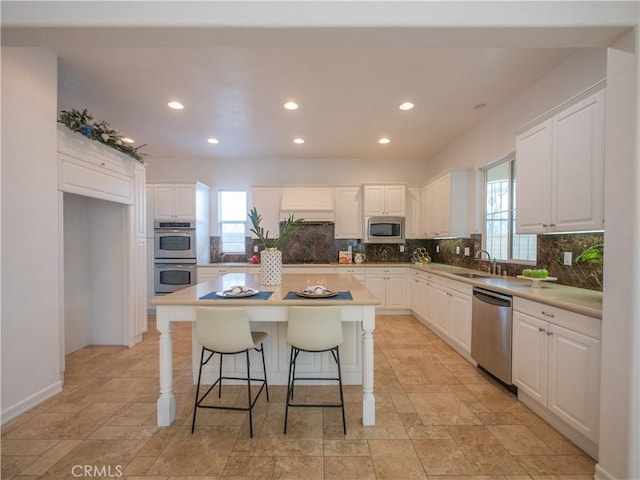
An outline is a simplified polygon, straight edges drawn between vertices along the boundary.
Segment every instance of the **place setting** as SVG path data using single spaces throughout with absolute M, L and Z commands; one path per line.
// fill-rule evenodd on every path
M 243 285 L 234 285 L 222 291 L 213 292 L 198 298 L 202 300 L 237 299 L 267 300 L 273 293 L 272 291 L 262 291 Z
M 323 285 L 312 285 L 300 290 L 294 291 L 289 291 L 284 298 L 286 300 L 313 299 L 352 300 L 353 298 L 350 291 L 342 291 L 331 289 Z

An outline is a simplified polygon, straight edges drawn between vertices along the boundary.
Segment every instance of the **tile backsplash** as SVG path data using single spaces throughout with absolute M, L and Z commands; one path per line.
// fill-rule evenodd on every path
M 475 255 L 482 247 L 482 235 L 473 235 L 469 238 L 416 240 L 406 240 L 405 251 L 401 252 L 398 244 L 364 244 L 357 240 L 334 240 L 334 223 L 308 223 L 298 229 L 283 241 L 280 248 L 283 253 L 283 263 L 337 263 L 338 252 L 351 247 L 353 251 L 365 253 L 367 263 L 393 262 L 410 262 L 414 250 L 418 248 L 426 248 L 433 262 L 483 270 L 488 270 L 490 266 L 486 260 L 476 260 Z M 602 282 L 603 274 L 602 265 L 576 264 L 575 260 L 586 249 L 604 242 L 604 233 L 588 233 L 584 234 L 538 235 L 536 268 L 546 268 L 551 275 L 558 278 L 557 284 L 566 285 L 602 291 Z M 228 254 L 222 255 L 219 237 L 211 237 L 210 246 L 212 263 L 225 262 L 246 262 L 253 254 L 244 255 Z M 498 262 L 502 270 L 513 276 L 521 273 L 524 268 L 533 268 L 528 264 L 522 264 Z M 253 252 L 257 241 L 246 237 L 246 252 Z M 571 252 L 573 259 L 571 267 L 563 265 L 564 252 Z M 469 248 L 469 255 L 464 255 L 465 248 Z

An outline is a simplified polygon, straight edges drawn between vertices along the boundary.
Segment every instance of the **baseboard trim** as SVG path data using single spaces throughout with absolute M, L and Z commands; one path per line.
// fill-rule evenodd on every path
M 0 414 L 0 424 L 3 425 L 29 410 L 61 392 L 62 391 L 63 381 L 58 381 L 53 384 L 4 410 Z
M 610 474 L 601 467 L 600 464 L 596 464 L 595 468 L 594 479 L 595 480 L 616 480 L 615 477 Z

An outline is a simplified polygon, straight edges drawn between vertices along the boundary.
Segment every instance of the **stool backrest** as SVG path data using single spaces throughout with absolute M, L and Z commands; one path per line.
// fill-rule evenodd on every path
M 330 349 L 343 344 L 343 337 L 341 317 L 339 308 L 334 306 L 304 307 L 299 307 L 293 306 L 289 308 L 287 328 L 287 343 L 300 349 L 310 351 L 321 351 Z
M 203 346 L 211 350 L 222 353 L 234 353 L 257 347 L 253 342 L 247 312 L 240 308 L 196 307 L 197 333 L 198 342 Z

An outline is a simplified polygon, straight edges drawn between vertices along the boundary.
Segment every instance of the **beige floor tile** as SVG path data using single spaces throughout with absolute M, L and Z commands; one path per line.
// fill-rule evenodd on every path
M 324 473 L 324 464 L 322 456 L 278 456 L 276 459 L 273 478 L 280 480 L 298 480 L 302 479 L 309 480 L 321 480 L 325 478 Z
M 408 396 L 425 425 L 472 425 L 481 423 L 455 393 L 429 393 L 425 394 L 413 393 L 409 393 Z
M 368 443 L 366 440 L 348 440 L 324 440 L 324 451 L 323 453 L 325 457 L 342 456 L 354 457 L 359 456 L 364 456 L 369 457 L 370 455 Z
M 518 456 L 514 458 L 524 467 L 529 474 L 542 475 L 546 474 L 565 475 L 577 474 L 580 475 L 593 475 L 595 468 L 595 464 L 593 460 L 585 455 L 544 455 L 540 456 Z
M 82 442 L 78 440 L 63 440 L 59 442 L 52 448 L 48 450 L 34 462 L 30 464 L 27 468 L 20 472 L 20 475 L 42 475 L 55 465 L 60 460 L 64 457 Z
M 486 427 L 500 442 L 511 455 L 549 455 L 555 453 L 527 427 L 523 425 L 490 425 Z
M 453 440 L 447 439 L 420 439 L 411 441 L 424 467 L 424 469 L 429 476 L 434 475 L 467 475 L 476 473 L 475 469 L 467 459 L 462 451 Z
M 596 463 L 482 371 L 476 369 L 412 317 L 401 316 L 377 316 L 375 367 L 376 427 L 362 426 L 361 386 L 344 386 L 347 432 L 344 436 L 340 408 L 299 408 L 290 410 L 289 434 L 283 436 L 285 386 L 270 386 L 270 403 L 262 395 L 254 411 L 254 438 L 250 438 L 247 412 L 198 410 L 195 435 L 190 433 L 195 391 L 191 369 L 191 324 L 177 323 L 174 329 L 174 390 L 176 397 L 176 419 L 171 427 L 156 427 L 156 402 L 158 394 L 158 337 L 153 317 L 149 317 L 149 330 L 135 347 L 89 346 L 67 356 L 64 391 L 2 427 L 2 480 L 69 480 L 75 464 L 123 469 L 127 480 L 163 480 L 394 479 L 461 480 L 588 480 L 593 474 Z M 337 397 L 335 386 L 298 386 L 295 398 L 322 402 Z M 222 404 L 241 405 L 245 400 L 243 386 L 224 385 Z
M 524 474 L 526 471 L 491 433 L 486 426 L 448 426 L 447 428 L 455 441 L 476 470 L 478 474 L 491 475 L 497 474 L 502 475 Z
M 371 458 L 363 456 L 349 457 L 351 456 L 342 456 L 338 457 L 324 457 L 324 478 L 335 480 L 376 480 L 376 476 Z
M 382 480 L 411 479 L 426 479 L 428 478 L 417 454 L 410 440 L 399 440 L 395 441 L 387 440 L 370 440 L 369 444 L 371 456 L 377 479 Z

